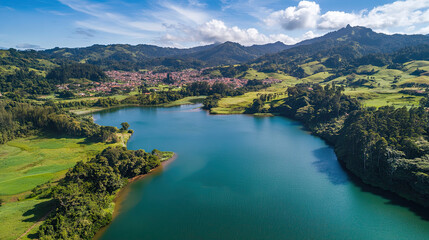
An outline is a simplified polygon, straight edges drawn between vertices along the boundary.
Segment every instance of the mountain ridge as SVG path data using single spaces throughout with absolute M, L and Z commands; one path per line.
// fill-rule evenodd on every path
M 416 46 L 422 44 L 429 44 L 429 35 L 411 35 L 397 34 L 389 35 L 375 32 L 369 28 L 349 25 L 345 27 L 316 38 L 305 40 L 293 45 L 289 45 L 279 42 L 258 45 L 246 46 L 230 41 L 183 49 L 171 47 L 160 47 L 155 45 L 143 44 L 134 45 L 126 44 L 113 44 L 107 45 L 95 44 L 89 47 L 71 48 L 56 48 L 38 51 L 30 50 L 28 52 L 35 52 L 44 58 L 57 62 L 71 61 L 94 64 L 99 66 L 106 70 L 124 70 L 135 71 L 143 69 L 153 69 L 162 71 L 181 70 L 188 68 L 202 68 L 222 65 L 279 63 L 284 64 L 292 64 L 310 58 L 319 60 L 323 57 L 337 55 L 344 59 L 358 58 L 369 54 L 378 53 L 383 54 L 393 52 L 402 48 Z
M 369 54 L 390 54 L 403 48 L 416 46 L 424 44 L 429 44 L 429 36 L 425 35 L 405 35 L 399 34 L 389 35 L 375 32 L 369 28 L 359 26 L 355 27 L 347 26 L 347 27 L 328 33 L 323 36 L 303 41 L 291 47 L 280 52 L 263 56 L 251 62 L 253 64 L 294 64 L 311 59 L 320 61 L 327 56 L 338 56 L 339 59 L 354 59 L 362 57 Z

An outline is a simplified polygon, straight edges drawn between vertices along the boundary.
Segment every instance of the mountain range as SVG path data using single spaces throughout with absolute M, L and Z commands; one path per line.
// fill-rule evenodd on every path
M 286 45 L 281 42 L 262 45 L 244 46 L 233 42 L 217 43 L 209 45 L 185 49 L 161 47 L 143 44 L 134 46 L 125 44 L 103 45 L 95 45 L 83 48 L 58 48 L 42 51 L 45 56 L 54 59 L 65 59 L 95 64 L 107 68 L 116 68 L 121 69 L 127 66 L 136 69 L 151 68 L 162 65 L 168 68 L 207 67 L 207 66 L 230 65 L 250 62 L 257 63 L 273 60 L 287 62 L 301 58 L 318 55 L 322 56 L 338 54 L 346 58 L 354 58 L 373 53 L 390 53 L 405 47 L 414 46 L 422 44 L 429 44 L 429 35 L 403 35 L 399 34 L 389 35 L 375 32 L 368 28 L 362 27 L 354 27 L 348 26 L 320 37 L 302 41 L 294 45 Z
M 362 57 L 369 54 L 387 54 L 392 53 L 406 47 L 411 47 L 429 43 L 429 36 L 425 35 L 403 35 L 399 34 L 389 35 L 375 32 L 369 28 L 361 27 L 352 27 L 350 25 L 337 31 L 331 32 L 323 36 L 312 39 L 306 40 L 296 44 L 285 50 L 275 54 L 267 55 L 253 61 L 255 63 L 269 62 L 274 63 L 284 63 L 302 61 L 306 59 L 311 58 L 315 60 L 319 60 L 329 56 L 338 55 L 346 59 L 353 59 Z
M 403 35 L 399 34 L 389 35 L 375 32 L 368 28 L 362 27 L 353 27 L 348 26 L 320 37 L 302 41 L 294 45 L 289 45 L 279 42 L 262 45 L 245 46 L 232 42 L 218 43 L 185 49 L 173 48 L 142 44 L 138 45 L 119 44 L 105 45 L 96 45 L 80 48 L 56 48 L 40 51 L 17 51 L 22 53 L 31 52 L 31 56 L 38 55 L 38 58 L 46 59 L 55 63 L 68 62 L 77 62 L 95 64 L 106 70 L 130 70 L 153 69 L 161 71 L 171 71 L 189 68 L 199 68 L 226 65 L 243 64 L 243 63 L 259 65 L 280 64 L 295 65 L 300 62 L 310 59 L 320 60 L 327 57 L 337 56 L 338 59 L 353 59 L 362 57 L 369 54 L 386 54 L 394 52 L 405 47 L 411 47 L 429 43 L 429 35 Z
M 244 46 L 237 43 L 229 42 L 225 42 L 185 49 L 162 47 L 142 44 L 133 46 L 125 44 L 101 45 L 95 45 L 83 48 L 55 48 L 40 52 L 47 57 L 54 59 L 66 59 L 81 62 L 85 62 L 97 65 L 106 66 L 110 66 L 115 65 L 114 62 L 121 62 L 133 65 L 140 65 L 140 67 L 150 67 L 167 63 L 182 65 L 192 65 L 211 66 L 235 64 L 250 61 L 266 54 L 272 54 L 291 47 L 280 42 L 262 45 Z

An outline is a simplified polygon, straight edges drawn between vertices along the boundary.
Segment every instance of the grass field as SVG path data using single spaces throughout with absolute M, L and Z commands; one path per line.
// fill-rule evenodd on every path
M 5 240 L 9 240 L 16 239 L 24 233 L 34 224 L 41 218 L 49 212 L 52 208 L 50 204 L 50 199 L 29 199 L 22 201 L 9 203 L 4 205 L 0 207 L 0 232 L 1 234 L 0 239 Z M 30 239 L 31 237 L 31 233 L 34 233 L 37 229 L 37 225 L 30 233 Z M 27 238 L 20 238 L 23 239 L 29 239 Z
M 0 146 L 0 198 L 5 202 L 0 208 L 0 239 L 15 239 L 21 235 L 47 213 L 52 210 L 48 199 L 26 199 L 30 190 L 39 185 L 54 180 L 62 178 L 69 168 L 73 167 L 77 161 L 87 160 L 95 155 L 108 146 L 123 145 L 128 141 L 130 134 L 125 133 L 123 134 L 118 134 L 121 140 L 119 143 L 111 144 L 86 142 L 84 138 L 57 138 L 50 136 L 36 136 L 14 140 Z M 37 225 L 27 236 L 20 239 L 32 239 L 31 234 L 37 232 Z
M 329 83 L 334 82 L 338 84 L 344 84 L 345 80 L 349 78 L 357 80 L 362 79 L 369 79 L 370 81 L 362 86 L 354 88 L 347 87 L 345 93 L 360 100 L 365 107 L 379 107 L 389 105 L 397 107 L 407 107 L 418 106 L 422 97 L 399 93 L 399 91 L 404 89 L 421 90 L 425 90 L 423 85 L 429 85 L 429 75 L 415 76 L 410 74 L 418 69 L 424 70 L 429 72 L 429 61 L 414 61 L 405 63 L 403 70 L 391 69 L 369 65 L 360 66 L 355 73 L 345 76 L 339 77 L 328 82 L 323 82 L 326 78 L 333 75 L 325 71 L 328 69 L 316 61 L 301 65 L 301 66 L 309 76 L 302 79 L 297 79 L 288 75 L 279 73 L 274 73 L 268 74 L 251 69 L 247 70 L 244 78 L 251 79 L 265 79 L 271 77 L 283 80 L 281 84 L 276 84 L 269 88 L 256 92 L 250 92 L 240 96 L 223 98 L 219 102 L 219 106 L 212 109 L 211 113 L 218 114 L 238 114 L 243 113 L 246 107 L 250 105 L 259 94 L 270 93 L 278 93 L 285 92 L 288 87 L 300 83 L 320 83 L 322 86 Z M 400 87 L 403 83 L 413 87 L 409 88 Z M 376 73 L 369 73 L 372 71 Z
M 67 170 L 73 166 L 77 161 L 86 160 L 108 146 L 106 143 L 88 143 L 82 138 L 58 138 L 33 136 L 28 138 L 17 139 L 0 146 L 0 196 L 8 196 L 17 194 L 28 191 L 40 184 L 62 177 Z
M 251 68 L 247 70 L 243 78 L 246 79 L 255 80 L 263 80 L 268 78 L 272 78 L 282 80 L 290 81 L 294 79 L 296 79 L 295 78 L 279 72 L 277 73 L 269 73 L 259 72 Z
M 210 113 L 217 114 L 239 114 L 244 112 L 246 107 L 252 104 L 253 100 L 257 98 L 259 94 L 280 93 L 284 93 L 288 87 L 296 84 L 297 83 L 302 82 L 302 80 L 298 80 L 295 78 L 289 77 L 289 80 L 284 80 L 282 83 L 274 84 L 270 87 L 257 92 L 249 92 L 239 96 L 222 98 L 219 102 L 217 107 L 212 109 Z

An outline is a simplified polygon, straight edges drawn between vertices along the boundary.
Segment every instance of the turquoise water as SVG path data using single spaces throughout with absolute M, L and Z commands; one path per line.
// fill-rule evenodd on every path
M 372 190 L 354 183 L 338 164 L 333 150 L 320 139 L 305 132 L 298 123 L 281 117 L 262 118 L 243 115 L 209 115 L 204 111 L 198 109 L 198 104 L 171 108 L 124 108 L 93 114 L 96 122 L 103 125 L 120 126 L 120 122 L 128 122 L 135 131 L 128 144 L 129 149 L 161 150 L 177 152 L 178 158 L 163 169 L 161 173 L 152 175 L 131 185 L 130 191 L 122 204 L 121 212 L 102 235 L 102 240 L 135 239 L 160 240 L 194 240 L 308 239 L 429 239 L 429 223 L 409 209 L 416 207 L 399 204 L 400 200 L 374 194 Z

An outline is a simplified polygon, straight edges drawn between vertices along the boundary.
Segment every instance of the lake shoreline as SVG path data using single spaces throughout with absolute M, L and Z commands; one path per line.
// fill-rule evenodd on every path
M 120 189 L 117 193 L 113 201 L 115 205 L 114 208 L 111 221 L 108 225 L 102 227 L 96 234 L 93 239 L 98 240 L 96 239 L 100 239 L 109 226 L 113 221 L 121 212 L 122 207 L 121 205 L 124 200 L 125 200 L 129 193 L 130 189 L 131 186 L 139 181 L 144 179 L 155 174 L 160 173 L 162 172 L 164 168 L 177 159 L 177 154 L 175 153 L 174 152 L 173 156 L 166 160 L 162 161 L 160 165 L 159 166 L 155 168 L 150 170 L 148 173 L 144 174 L 128 179 L 128 180 L 127 184 Z
M 338 161 L 333 152 L 332 143 L 322 136 L 318 136 L 301 122 L 289 117 L 274 118 L 268 117 L 255 117 L 245 114 L 230 117 L 213 115 L 201 110 L 188 115 L 186 110 L 196 107 L 190 106 L 184 108 L 156 110 L 135 108 L 94 115 L 98 123 L 111 124 L 120 120 L 130 119 L 135 125 L 137 132 L 145 131 L 144 135 L 138 134 L 129 146 L 134 148 L 145 145 L 153 147 L 157 146 L 163 149 L 172 148 L 181 155 L 188 152 L 192 146 L 198 148 L 201 141 L 201 150 L 170 166 L 166 171 L 153 170 L 151 177 L 142 176 L 132 179 L 127 187 L 118 196 L 114 219 L 99 239 L 116 239 L 124 236 L 139 239 L 135 236 L 145 236 L 149 239 L 162 239 L 158 236 L 180 236 L 184 240 L 186 234 L 179 229 L 188 225 L 181 219 L 188 219 L 194 225 L 192 232 L 202 236 L 210 236 L 210 226 L 200 232 L 198 222 L 194 216 L 203 217 L 217 226 L 223 226 L 225 216 L 243 217 L 243 222 L 256 217 L 255 227 L 239 233 L 246 236 L 260 225 L 260 218 L 252 214 L 259 206 L 262 200 L 271 203 L 259 209 L 269 217 L 277 217 L 285 221 L 277 226 L 300 225 L 292 220 L 294 214 L 306 223 L 317 217 L 331 226 L 349 221 L 353 223 L 374 215 L 371 221 L 381 227 L 392 226 L 396 229 L 401 229 L 403 216 L 417 222 L 404 230 L 398 230 L 398 234 L 407 232 L 418 233 L 423 237 L 426 231 L 414 230 L 428 224 L 423 214 L 415 217 L 422 209 L 387 192 L 369 186 L 358 179 Z M 241 157 L 237 152 L 246 151 L 250 145 L 252 154 L 244 156 L 248 163 L 245 167 L 246 171 L 238 170 L 243 162 L 233 160 Z M 347 211 L 339 217 L 344 218 L 338 221 L 338 216 L 327 214 L 341 206 Z M 262 165 L 260 157 L 267 156 L 266 150 L 277 160 Z M 371 231 L 360 231 L 362 237 L 381 232 L 365 225 Z M 331 228 L 339 236 L 348 236 L 348 230 Z M 317 230 L 325 240 L 332 232 L 327 232 L 322 227 Z M 174 118 L 174 128 L 165 128 L 157 135 L 161 126 L 165 126 Z M 264 150 L 253 149 L 256 137 Z M 308 207 L 313 204 L 316 212 L 307 217 Z M 314 234 L 298 232 L 296 236 L 305 236 L 310 238 Z M 227 203 L 231 205 L 230 211 L 220 211 Z M 316 197 L 307 199 L 308 191 L 313 191 Z M 290 230 L 278 230 L 279 238 L 271 239 L 281 239 L 282 234 Z M 372 212 L 374 207 L 380 207 L 380 211 L 376 214 Z M 222 236 L 227 239 L 228 233 L 223 234 L 216 232 L 216 236 Z M 321 210 L 319 200 L 327 202 Z M 211 136 L 205 141 L 200 140 L 200 136 Z M 297 154 L 294 150 L 312 150 Z M 257 171 L 259 176 L 253 178 L 253 169 Z M 182 135 L 190 131 L 194 132 L 188 137 Z M 225 220 L 235 224 L 236 218 Z M 230 177 L 231 182 L 223 181 L 224 177 Z M 119 197 L 123 197 L 127 200 L 121 204 Z M 391 214 L 388 222 L 382 220 Z M 279 206 L 274 206 L 273 201 L 278 201 Z M 171 213 L 178 215 L 171 220 Z M 285 150 L 277 150 L 280 145 Z M 261 166 L 267 167 L 261 172 Z M 386 233 L 379 236 L 392 235 Z M 309 182 L 309 188 L 304 187 Z M 236 146 L 237 142 L 244 143 Z
M 70 112 L 83 116 L 108 110 L 110 110 L 118 108 L 141 107 L 173 107 L 185 105 L 192 105 L 205 98 L 205 96 L 196 96 L 194 97 L 187 97 L 171 102 L 161 104 L 153 105 L 128 104 L 121 104 L 113 106 L 107 107 L 91 107 L 79 109 L 69 109 Z

